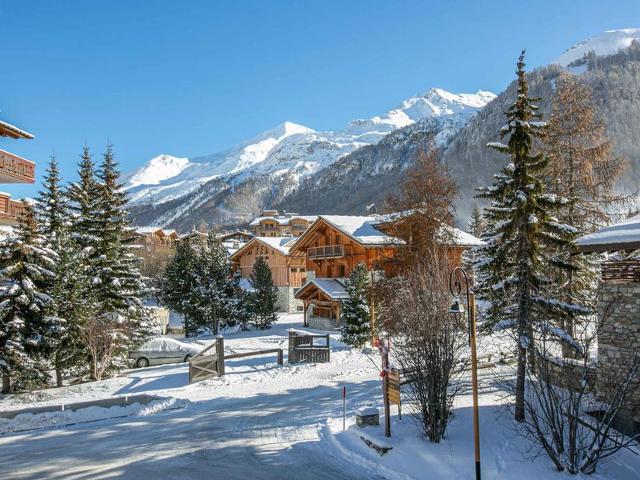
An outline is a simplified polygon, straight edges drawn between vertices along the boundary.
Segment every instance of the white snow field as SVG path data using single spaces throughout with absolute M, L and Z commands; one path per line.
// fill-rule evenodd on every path
M 171 399 L 184 399 L 179 409 L 98 420 L 94 422 L 0 435 L 0 479 L 7 479 L 269 479 L 473 479 L 472 435 L 468 394 L 460 397 L 447 439 L 437 446 L 422 440 L 406 415 L 399 424 L 394 417 L 392 451 L 381 457 L 353 433 L 357 426 L 342 433 L 342 387 L 347 386 L 348 424 L 353 424 L 353 412 L 359 407 L 370 404 L 382 406 L 377 352 L 366 354 L 342 345 L 332 333 L 331 364 L 277 366 L 275 355 L 227 361 L 226 376 L 188 386 L 186 364 L 168 365 L 128 371 L 120 377 L 98 382 L 0 398 L 0 410 L 15 409 L 144 393 Z M 506 410 L 498 406 L 501 393 L 491 380 L 489 370 L 483 370 L 481 405 L 482 452 L 484 478 L 541 480 L 569 478 L 555 472 L 546 458 L 526 459 L 528 445 L 516 435 Z M 286 348 L 288 328 L 302 328 L 302 315 L 283 315 L 271 330 L 243 332 L 226 336 L 225 343 L 227 353 L 278 347 Z M 594 480 L 640 478 L 640 457 L 627 452 L 602 465 Z M 482 351 L 497 354 L 499 346 L 486 344 Z M 381 436 L 369 428 L 367 434 Z

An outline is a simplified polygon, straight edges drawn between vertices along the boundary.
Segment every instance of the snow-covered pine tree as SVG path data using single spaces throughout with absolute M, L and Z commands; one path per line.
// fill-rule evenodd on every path
M 469 221 L 468 228 L 469 233 L 479 238 L 483 235 L 484 227 L 484 220 L 480 209 L 477 204 L 474 204 L 474 207 L 472 211 L 471 217 Z
M 51 314 L 52 300 L 45 292 L 49 284 L 55 277 L 54 270 L 57 259 L 55 252 L 45 246 L 45 239 L 39 234 L 32 207 L 24 201 L 24 209 L 16 235 L 0 242 L 0 275 L 2 282 L 0 289 L 0 369 L 3 379 L 2 390 L 4 394 L 11 390 L 11 379 L 17 380 L 17 383 L 46 382 L 47 358 L 51 351 L 54 337 L 65 329 L 64 320 Z
M 344 343 L 356 347 L 363 347 L 367 341 L 371 336 L 370 311 L 367 297 L 369 286 L 369 273 L 366 265 L 361 263 L 352 270 L 346 283 L 347 298 L 342 301 L 340 320 L 342 325 L 341 332 L 341 338 Z
M 71 237 L 69 212 L 67 208 L 67 200 L 61 191 L 60 174 L 55 157 L 52 156 L 36 205 L 36 217 L 39 221 L 39 229 L 45 241 L 46 246 L 55 252 L 58 258 L 54 268 L 55 278 L 48 286 L 47 292 L 53 299 L 52 309 L 58 317 L 65 319 L 65 329 L 55 336 L 52 355 L 52 359 L 56 373 L 56 385 L 62 386 L 63 373 L 76 367 L 84 366 L 87 353 L 82 342 L 82 327 L 91 312 L 87 299 L 88 282 L 85 274 L 84 254 L 75 240 Z
M 487 146 L 510 156 L 510 163 L 496 176 L 494 186 L 480 189 L 478 196 L 487 199 L 489 203 L 485 210 L 487 245 L 481 249 L 478 262 L 480 295 L 491 303 L 486 315 L 485 329 L 512 329 L 515 333 L 517 358 L 517 372 L 515 388 L 515 420 L 522 421 L 525 416 L 525 378 L 528 351 L 532 356 L 534 349 L 534 329 L 537 323 L 547 319 L 552 306 L 562 308 L 561 302 L 548 297 L 548 272 L 550 259 L 544 255 L 546 249 L 567 243 L 562 236 L 563 227 L 549 214 L 565 200 L 546 192 L 543 177 L 548 162 L 542 153 L 533 154 L 533 140 L 543 136 L 546 123 L 539 120 L 537 99 L 529 97 L 523 50 L 517 64 L 517 97 L 514 103 L 506 112 L 507 122 L 500 130 L 501 138 L 508 137 L 508 143 L 492 142 Z
M 195 289 L 196 252 L 188 239 L 178 242 L 174 256 L 171 258 L 166 268 L 160 296 L 162 303 L 170 309 L 182 315 L 184 322 L 185 335 L 190 336 L 196 333 L 197 329 L 195 323 L 195 307 L 193 301 L 193 293 Z
M 192 296 L 194 307 L 194 323 L 200 331 L 208 330 L 213 334 L 217 334 L 219 326 L 235 322 L 241 315 L 239 301 L 240 296 L 239 277 L 233 273 L 226 249 L 219 240 L 214 232 L 209 232 L 206 247 L 201 249 L 198 254 L 195 272 L 195 286 Z
M 126 208 L 127 200 L 119 180 L 120 175 L 111 145 L 108 145 L 98 173 L 98 212 L 94 223 L 97 227 L 94 259 L 95 263 L 95 274 L 91 281 L 98 309 L 97 314 L 91 321 L 101 323 L 93 326 L 92 331 L 109 337 L 100 339 L 98 343 L 109 347 L 91 349 L 93 358 L 92 371 L 93 376 L 98 378 L 104 374 L 126 366 L 126 356 L 128 349 L 140 344 L 151 332 L 149 313 L 143 305 L 143 298 L 147 293 L 143 278 L 139 270 L 140 260 L 134 253 L 134 248 L 126 243 L 126 230 L 129 225 Z
M 257 328 L 263 329 L 270 328 L 273 323 L 277 321 L 277 315 L 275 309 L 277 299 L 278 289 L 273 283 L 272 273 L 268 264 L 262 256 L 258 256 L 253 267 L 250 281 L 253 289 L 249 296 L 249 305 L 250 314 Z
M 97 222 L 100 205 L 98 182 L 96 176 L 95 165 L 88 147 L 84 146 L 78 166 L 79 181 L 70 184 L 66 192 L 71 223 L 70 228 L 71 234 L 82 250 L 86 251 L 88 270 L 92 270 L 91 260 L 95 257 L 97 244 L 99 236 L 99 227 Z M 87 275 L 94 276 L 95 272 L 88 271 Z

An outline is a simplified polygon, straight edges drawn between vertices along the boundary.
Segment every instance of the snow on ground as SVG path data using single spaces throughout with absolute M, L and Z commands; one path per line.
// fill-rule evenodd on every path
M 342 387 L 347 387 L 347 412 L 350 425 L 356 408 L 369 404 L 381 407 L 381 391 L 378 371 L 379 355 L 348 348 L 339 342 L 337 333 L 331 333 L 331 364 L 277 366 L 275 355 L 227 361 L 225 376 L 189 385 L 186 364 L 167 365 L 127 371 L 120 377 L 97 382 L 1 398 L 0 410 L 142 393 L 187 400 L 184 408 L 143 416 L 136 415 L 71 426 L 0 435 L 0 461 L 3 479 L 87 478 L 176 479 L 223 478 L 227 479 L 266 478 L 345 479 L 472 478 L 473 467 L 470 401 L 469 394 L 461 396 L 446 440 L 437 446 L 423 441 L 406 414 L 401 422 L 393 418 L 392 450 L 382 458 L 350 431 L 341 433 Z M 561 478 L 546 459 L 525 460 L 527 444 L 514 434 L 511 420 L 497 404 L 501 393 L 491 380 L 490 369 L 482 370 L 481 423 L 484 478 L 533 478 L 540 480 Z M 281 315 L 279 322 L 271 330 L 242 332 L 226 335 L 225 343 L 227 354 L 282 346 L 286 358 L 287 329 L 301 328 L 302 315 Z M 603 465 L 595 480 L 640 478 L 640 458 L 627 453 Z M 487 339 L 481 347 L 481 357 L 495 359 L 505 349 L 499 340 Z

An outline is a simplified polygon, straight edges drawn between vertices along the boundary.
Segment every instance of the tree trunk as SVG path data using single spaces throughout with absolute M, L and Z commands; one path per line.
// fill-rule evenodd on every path
M 527 351 L 520 343 L 518 347 L 517 370 L 517 374 L 515 388 L 515 411 L 514 418 L 516 421 L 521 422 L 525 420 L 525 400 L 524 402 L 525 388 L 526 362 L 526 355 Z
M 58 387 L 63 387 L 62 368 L 60 360 L 59 355 L 60 354 L 56 354 L 55 363 L 56 385 Z
M 11 382 L 9 373 L 5 372 L 2 376 L 2 394 L 6 394 L 10 393 L 11 387 Z

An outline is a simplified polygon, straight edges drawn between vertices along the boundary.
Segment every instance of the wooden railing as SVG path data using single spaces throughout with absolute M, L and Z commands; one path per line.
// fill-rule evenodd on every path
M 17 225 L 20 218 L 24 212 L 25 208 L 23 202 L 10 199 L 8 195 L 0 193 L 0 224 Z
M 640 282 L 640 260 L 621 260 L 617 261 L 607 261 L 602 264 L 602 281 L 617 281 L 636 282 Z
M 2 183 L 34 183 L 35 179 L 35 163 L 8 152 L 0 149 L 0 178 Z
M 329 334 L 309 334 L 290 330 L 288 341 L 288 361 L 290 365 L 303 362 L 310 363 L 326 363 L 330 362 L 330 339 Z M 318 345 L 314 343 L 315 338 L 324 340 L 324 345 Z
M 335 258 L 339 258 L 344 256 L 344 249 L 343 245 L 328 245 L 326 246 L 312 247 L 307 250 L 307 257 L 310 259 L 320 259 Z

